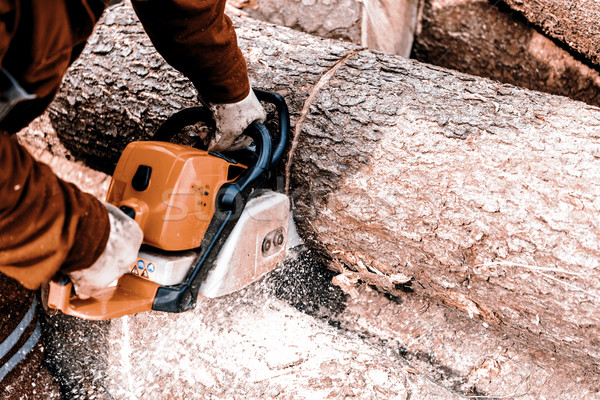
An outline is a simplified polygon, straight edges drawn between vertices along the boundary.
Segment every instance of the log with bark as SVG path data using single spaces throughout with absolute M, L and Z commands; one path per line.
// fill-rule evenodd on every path
M 412 56 L 417 60 L 527 88 L 570 97 L 595 105 L 600 105 L 600 73 L 574 57 L 566 50 L 547 37 L 540 33 L 522 16 L 506 6 L 497 6 L 485 0 L 472 0 L 457 2 L 453 0 L 425 0 L 420 27 L 416 35 Z
M 374 49 L 409 57 L 418 20 L 422 0 L 316 0 L 310 1 L 284 0 L 229 0 L 230 10 L 238 14 L 242 13 L 253 18 L 288 27 L 322 37 L 345 40 Z
M 361 43 L 361 3 L 356 0 L 323 0 L 305 1 L 283 0 L 228 0 L 228 6 L 232 7 L 226 12 L 238 14 L 242 13 L 252 18 L 265 21 L 322 37 L 347 41 L 359 44 Z M 237 8 L 237 12 L 231 8 Z
M 567 46 L 543 34 L 520 13 L 510 8 L 506 3 L 490 2 L 486 0 L 419 0 L 417 17 L 417 1 L 404 2 L 381 0 L 366 1 L 346 0 L 342 3 L 325 0 L 304 3 L 293 0 L 229 1 L 233 12 L 246 14 L 254 18 L 286 26 L 323 37 L 344 39 L 370 48 L 414 58 L 420 61 L 544 92 L 566 96 L 595 105 L 600 105 L 600 72 L 572 54 Z M 362 19 L 358 16 L 362 7 Z M 360 21 L 361 29 L 356 29 Z M 415 21 L 418 28 L 415 33 Z M 397 23 L 403 20 L 407 23 Z
M 600 109 L 565 98 L 534 92 L 338 42 L 320 39 L 282 28 L 245 19 L 236 19 L 241 47 L 248 60 L 253 85 L 285 95 L 290 106 L 295 131 L 285 173 L 298 224 L 304 238 L 340 276 L 339 284 L 361 280 L 395 296 L 420 296 L 439 301 L 507 334 L 529 341 L 532 346 L 597 373 L 599 368 L 600 256 Z M 130 8 L 117 5 L 105 17 L 82 56 L 70 70 L 49 115 L 62 140 L 75 156 L 105 170 L 111 169 L 125 143 L 135 139 L 150 139 L 155 128 L 172 112 L 197 102 L 191 85 L 157 56 Z
M 597 23 L 600 19 L 600 4 L 595 1 L 553 0 L 503 0 L 508 6 L 524 15 L 527 20 L 547 35 L 575 53 L 579 54 L 584 59 L 596 66 L 597 70 L 600 66 L 600 27 Z

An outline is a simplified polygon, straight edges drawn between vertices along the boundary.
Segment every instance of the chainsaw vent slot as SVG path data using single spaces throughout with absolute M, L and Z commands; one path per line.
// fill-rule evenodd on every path
M 140 165 L 137 169 L 135 173 L 131 183 L 133 188 L 137 191 L 145 191 L 149 185 L 152 168 L 149 166 L 144 165 Z
M 231 181 L 237 179 L 245 170 L 245 168 L 238 165 L 230 165 L 228 169 L 227 181 Z

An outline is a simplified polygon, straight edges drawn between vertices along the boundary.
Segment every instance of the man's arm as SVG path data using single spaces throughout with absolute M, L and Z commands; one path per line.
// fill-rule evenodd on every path
M 225 0 L 133 0 L 132 4 L 154 45 L 167 62 L 187 76 L 194 84 L 204 100 L 211 103 L 237 103 L 248 96 L 250 87 L 248 81 L 246 63 L 237 44 L 237 40 L 231 20 L 224 14 Z
M 109 221 L 106 211 L 100 202 L 90 195 L 79 191 L 74 185 L 64 182 L 54 175 L 48 166 L 35 161 L 31 155 L 17 143 L 16 138 L 0 131 L 0 271 L 22 283 L 27 289 L 35 289 L 43 282 L 48 280 L 60 269 L 67 272 L 92 265 L 105 248 L 109 235 Z
M 244 136 L 239 138 L 247 126 L 255 120 L 262 122 L 266 119 L 266 112 L 250 88 L 245 60 L 237 44 L 237 40 L 231 20 L 224 14 L 225 0 L 132 0 L 133 5 L 155 47 L 169 63 L 187 76 L 195 85 L 202 99 L 210 103 L 217 129 L 209 145 L 210 152 L 244 147 L 249 144 L 249 139 Z

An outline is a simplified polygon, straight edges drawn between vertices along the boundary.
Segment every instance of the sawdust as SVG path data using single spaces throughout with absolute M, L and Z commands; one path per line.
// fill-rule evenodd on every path
M 110 348 L 108 362 L 109 391 L 116 398 L 184 398 L 193 394 L 205 394 L 212 398 L 277 398 L 316 399 L 337 396 L 342 392 L 365 398 L 405 398 L 407 391 L 402 370 L 394 359 L 363 343 L 356 337 L 340 335 L 337 329 L 298 311 L 289 305 L 256 291 L 250 291 L 220 300 L 202 300 L 194 311 L 178 315 L 153 313 L 125 318 L 113 322 L 107 338 Z M 130 365 L 137 366 L 132 372 Z
M 178 399 L 199 398 L 222 399 L 322 399 L 331 398 L 390 399 L 406 399 L 418 393 L 420 399 L 437 398 L 452 399 L 456 396 L 415 373 L 398 353 L 389 348 L 368 342 L 355 333 L 344 333 L 324 319 L 313 317 L 290 305 L 290 299 L 278 299 L 275 285 L 281 280 L 265 279 L 240 292 L 218 299 L 200 299 L 194 310 L 179 314 L 152 312 L 120 318 L 107 323 L 98 324 L 63 316 L 51 318 L 49 328 L 72 333 L 53 336 L 60 339 L 60 346 L 54 346 L 54 365 L 63 364 L 63 382 L 68 399 Z M 88 361 L 74 368 L 70 358 Z M 274 274 L 286 274 L 283 269 Z M 62 358 L 56 357 L 57 348 Z

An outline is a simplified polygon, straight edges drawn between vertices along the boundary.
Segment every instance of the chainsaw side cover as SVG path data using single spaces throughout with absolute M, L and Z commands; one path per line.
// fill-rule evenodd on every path
M 220 251 L 207 276 L 200 286 L 199 293 L 206 297 L 212 298 L 226 295 L 239 290 L 258 279 L 275 268 L 283 261 L 285 255 L 288 232 L 288 226 L 290 202 L 288 197 L 280 193 L 268 191 L 248 201 L 238 221 Z
M 222 185 L 235 179 L 246 167 L 216 156 L 205 151 L 169 142 L 131 142 L 125 149 L 116 167 L 106 200 L 125 211 L 137 221 L 144 233 L 144 243 L 163 250 L 172 251 L 189 250 L 199 247 L 214 214 L 217 192 Z

